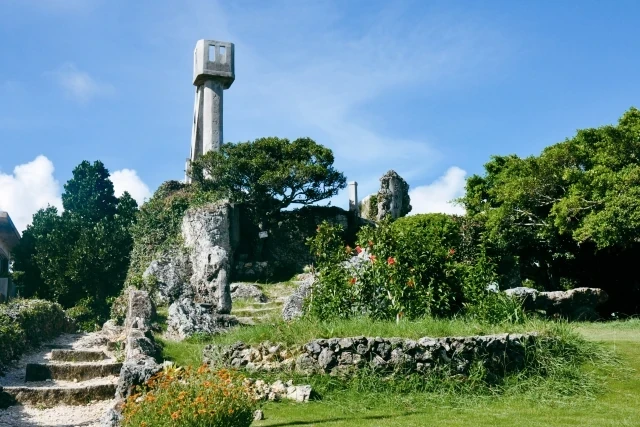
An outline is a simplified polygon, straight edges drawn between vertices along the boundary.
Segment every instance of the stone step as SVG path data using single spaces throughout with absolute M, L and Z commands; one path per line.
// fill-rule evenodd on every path
M 235 315 L 239 315 L 239 313 L 248 314 L 257 314 L 270 312 L 277 311 L 281 308 L 277 307 L 274 307 L 272 308 L 244 308 L 233 311 L 234 316 Z
M 113 399 L 116 391 L 116 385 L 115 380 L 101 384 L 97 384 L 85 386 L 65 387 L 39 387 L 15 386 L 0 388 L 0 402 L 5 406 L 9 406 L 17 404 L 48 407 L 60 405 L 86 405 L 92 401 Z
M 85 350 L 63 349 L 53 349 L 51 353 L 51 361 L 74 362 L 88 362 L 99 361 L 104 360 L 108 358 L 106 354 L 102 351 L 96 350 Z
M 95 378 L 119 375 L 123 363 L 110 362 L 112 363 L 53 364 L 49 363 L 45 364 L 33 363 L 26 365 L 25 382 L 36 381 L 44 381 L 49 379 L 56 380 L 72 380 L 82 381 Z

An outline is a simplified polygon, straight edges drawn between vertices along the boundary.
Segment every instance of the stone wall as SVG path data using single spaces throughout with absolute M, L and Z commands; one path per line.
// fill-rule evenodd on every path
M 218 366 L 228 366 L 250 370 L 294 370 L 301 373 L 316 373 L 345 374 L 367 367 L 381 372 L 426 373 L 431 371 L 449 369 L 451 374 L 468 374 L 473 363 L 482 363 L 488 375 L 503 375 L 507 372 L 521 370 L 525 364 L 525 350 L 539 338 L 536 333 L 529 334 L 508 334 L 481 336 L 436 338 L 424 337 L 418 340 L 396 338 L 360 337 L 321 339 L 314 340 L 299 348 L 288 348 L 284 345 L 265 342 L 255 346 L 249 346 L 241 342 L 228 346 L 209 345 L 204 349 L 203 358 L 206 363 Z

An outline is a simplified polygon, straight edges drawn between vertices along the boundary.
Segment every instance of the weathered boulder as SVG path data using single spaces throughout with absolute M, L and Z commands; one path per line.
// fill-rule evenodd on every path
M 177 249 L 172 249 L 153 260 L 143 274 L 143 279 L 152 276 L 157 280 L 158 292 L 157 296 L 159 302 L 168 303 L 170 304 L 185 294 L 190 292 L 189 285 L 193 273 L 191 262 L 187 254 L 183 250 Z
M 184 240 L 184 245 L 188 250 L 193 273 L 190 279 L 190 283 L 194 301 L 198 303 L 213 304 L 219 314 L 228 314 L 231 310 L 231 298 L 229 284 L 231 269 L 232 252 L 230 232 L 232 213 L 232 206 L 229 202 L 223 201 L 203 206 L 189 209 L 184 215 L 182 225 L 182 236 Z
M 577 288 L 565 291 L 540 292 L 532 288 L 521 287 L 504 290 L 506 295 L 518 298 L 523 301 L 523 306 L 525 310 L 538 310 L 543 311 L 549 316 L 555 316 L 564 317 L 573 320 L 596 320 L 599 316 L 595 308 L 608 300 L 608 295 L 602 290 L 598 288 Z
M 602 290 L 598 288 L 589 288 L 583 287 L 565 291 L 545 292 L 540 293 L 539 298 L 544 306 L 546 313 L 553 316 L 557 315 L 577 320 L 593 320 L 599 318 L 596 307 L 608 300 L 608 295 Z
M 154 375 L 162 370 L 162 365 L 156 363 L 154 359 L 150 357 L 143 357 L 134 359 L 126 360 L 123 364 L 117 386 L 116 391 L 117 396 L 124 398 L 128 397 L 134 390 L 136 386 L 144 384 Z
M 516 288 L 507 289 L 503 292 L 508 296 L 518 298 L 522 303 L 525 310 L 529 311 L 533 311 L 538 309 L 536 302 L 540 293 L 539 291 L 533 288 L 527 287 L 514 287 Z
M 213 304 L 201 303 L 197 303 L 187 297 L 183 299 L 175 302 L 169 307 L 168 318 L 168 326 L 167 333 L 177 339 L 183 339 L 196 333 L 213 334 L 223 332 L 230 327 L 239 324 L 235 316 L 218 313 Z
M 245 300 L 252 300 L 256 302 L 265 303 L 269 300 L 264 293 L 253 283 L 248 283 L 240 282 L 238 283 L 233 283 L 230 285 L 230 289 L 232 300 L 236 300 L 240 299 Z
M 300 275 L 301 280 L 299 281 L 299 285 L 292 295 L 289 296 L 283 305 L 282 316 L 285 321 L 289 321 L 300 317 L 303 315 L 304 301 L 311 293 L 312 286 L 315 281 L 315 277 L 311 274 L 306 274 L 304 275 Z

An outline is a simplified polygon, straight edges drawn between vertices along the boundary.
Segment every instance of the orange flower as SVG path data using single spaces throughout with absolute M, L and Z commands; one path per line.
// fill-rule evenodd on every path
M 410 279 L 407 283 L 407 286 L 411 288 L 414 287 L 415 283 L 413 280 L 414 279 Z
M 175 420 L 179 419 L 180 415 L 180 412 L 179 411 L 175 411 L 175 412 L 171 414 L 171 418 L 174 420 Z
M 389 257 L 387 261 L 388 265 L 394 265 L 396 262 L 395 258 L 393 257 Z
M 360 254 L 363 250 L 358 244 L 355 249 L 358 254 Z
M 374 255 L 370 255 L 369 258 L 370 259 L 372 263 L 376 261 L 377 257 Z
M 374 243 L 373 241 L 369 240 L 368 243 L 369 247 L 373 247 Z
M 453 256 L 455 253 L 456 252 L 455 249 L 451 248 L 448 252 L 449 256 Z
M 353 285 L 354 284 L 355 284 L 357 280 L 358 279 L 354 277 L 349 279 L 349 284 Z

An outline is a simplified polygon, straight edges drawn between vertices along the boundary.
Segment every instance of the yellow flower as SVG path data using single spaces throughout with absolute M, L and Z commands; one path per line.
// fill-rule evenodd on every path
M 171 418 L 174 420 L 175 420 L 179 419 L 180 415 L 180 412 L 179 411 L 175 411 L 175 412 L 171 414 Z

